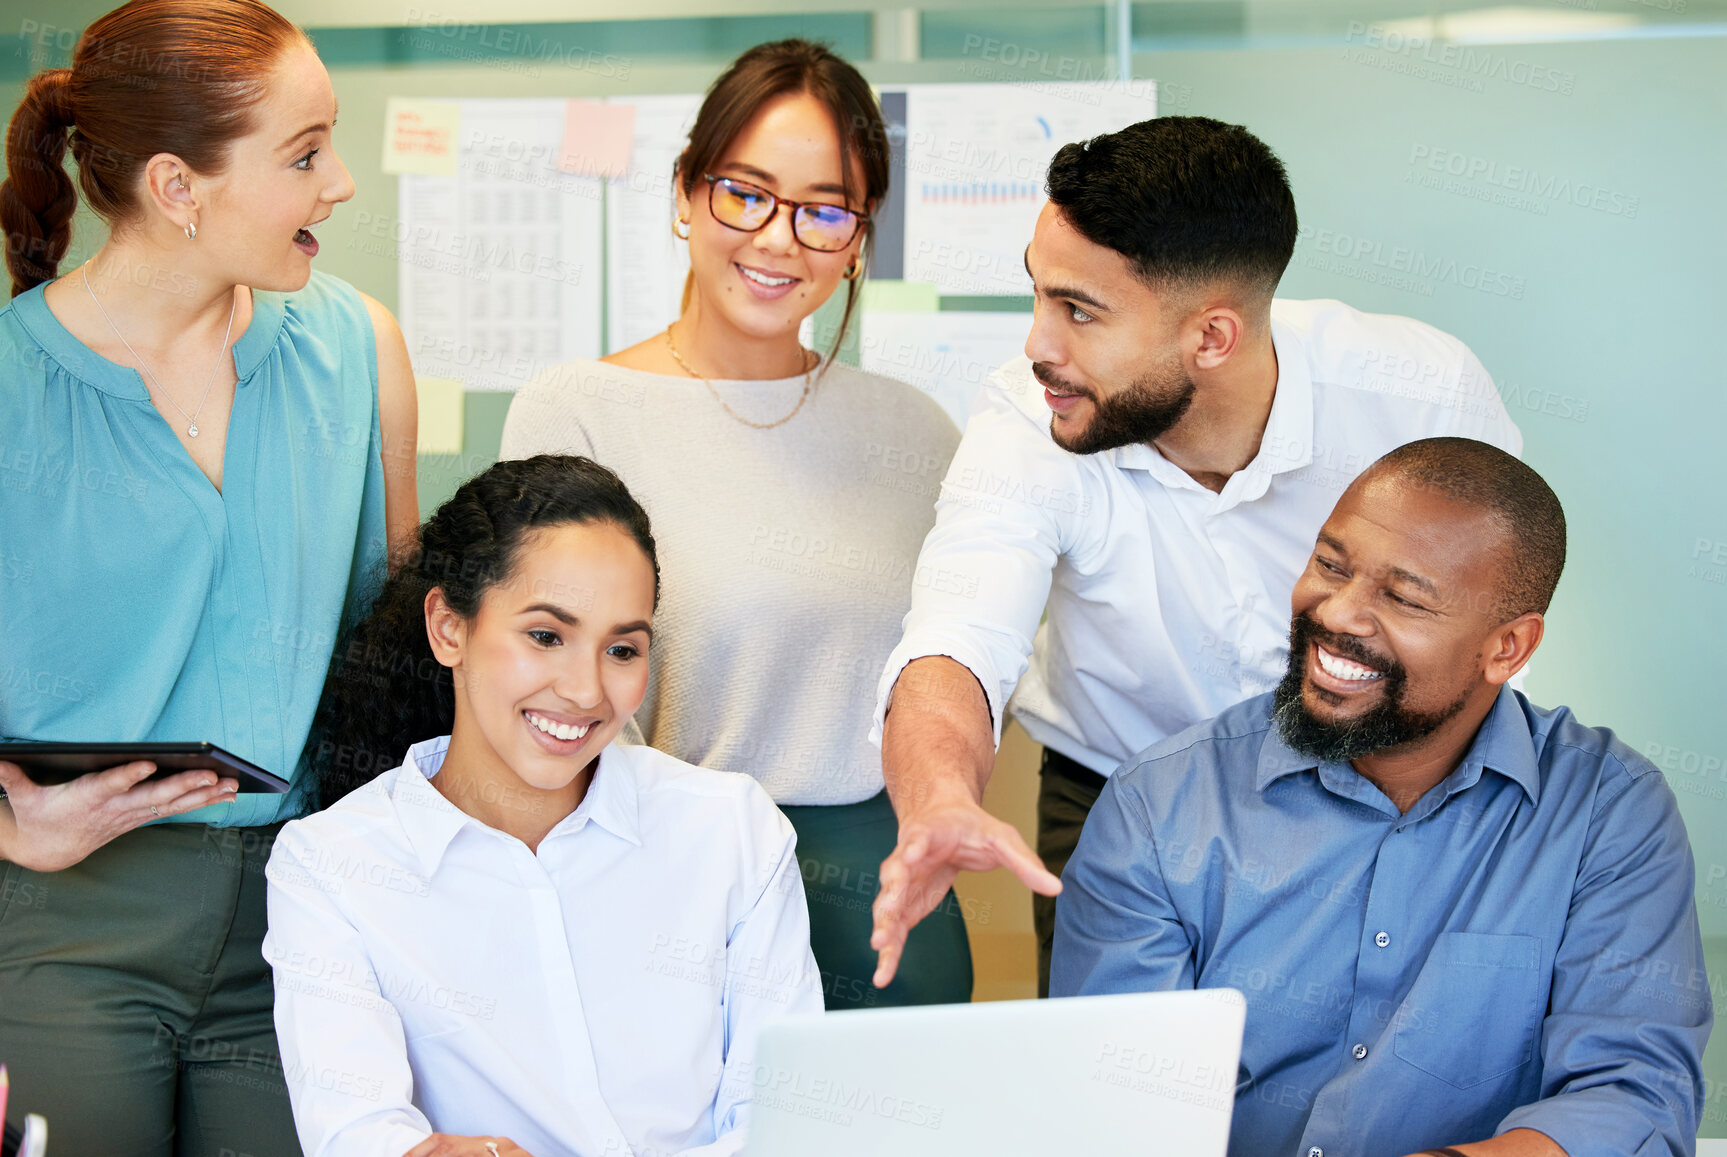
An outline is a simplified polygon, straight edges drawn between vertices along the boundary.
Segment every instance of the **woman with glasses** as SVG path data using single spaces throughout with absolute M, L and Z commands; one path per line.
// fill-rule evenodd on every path
M 845 284 L 841 336 L 854 311 L 876 209 L 888 194 L 887 132 L 873 94 L 855 69 L 819 45 L 792 40 L 757 46 L 740 57 L 710 88 L 675 170 L 676 235 L 688 241 L 691 266 L 681 314 L 664 333 L 599 361 L 577 361 L 547 372 L 517 394 L 505 428 L 502 457 L 555 453 L 588 456 L 617 471 L 653 519 L 665 578 L 649 692 L 635 719 L 646 742 L 692 764 L 753 775 L 794 824 L 810 911 L 812 944 L 830 1009 L 969 1000 L 972 967 L 960 906 L 951 893 L 913 934 L 896 981 L 877 991 L 869 939 L 879 864 L 894 846 L 897 824 L 883 788 L 879 751 L 869 738 L 875 686 L 917 582 L 916 560 L 958 433 L 937 404 L 910 386 L 839 364 L 801 345 L 798 327 Z

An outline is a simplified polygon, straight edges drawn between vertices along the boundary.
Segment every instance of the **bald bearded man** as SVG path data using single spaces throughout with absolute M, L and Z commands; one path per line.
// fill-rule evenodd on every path
M 1692 1153 L 1700 1114 L 1701 1058 L 1713 1019 L 1693 896 L 1693 860 L 1673 794 L 1655 767 L 1604 730 L 1584 726 L 1565 708 L 1542 710 L 1505 685 L 1537 649 L 1566 548 L 1560 502 L 1532 469 L 1483 442 L 1439 437 L 1410 443 L 1382 457 L 1343 493 L 1293 591 L 1289 669 L 1279 687 L 1148 749 L 1113 776 L 1086 824 L 1057 905 L 1051 995 L 1220 987 L 1243 990 L 1249 1007 L 1229 1153 L 1353 1157 L 1430 1153 L 1476 1157 L 1599 1157 Z

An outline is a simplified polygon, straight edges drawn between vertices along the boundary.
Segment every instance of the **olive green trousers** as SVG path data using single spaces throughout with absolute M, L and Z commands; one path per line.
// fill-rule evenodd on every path
M 272 1021 L 273 979 L 260 951 L 267 920 L 265 867 L 278 827 L 220 828 L 191 824 L 159 824 L 129 832 L 66 871 L 41 873 L 0 862 L 0 1054 L 12 1080 L 7 1118 L 20 1125 L 26 1112 L 42 1114 L 49 1123 L 50 1152 L 61 1157 L 288 1157 L 300 1154 Z

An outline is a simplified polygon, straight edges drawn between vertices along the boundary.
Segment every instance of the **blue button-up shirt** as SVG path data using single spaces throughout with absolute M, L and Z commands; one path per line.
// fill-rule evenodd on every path
M 1702 1055 L 1713 1016 L 1693 897 L 1693 860 L 1673 794 L 1654 767 L 1603 729 L 1584 728 L 1566 709 L 1542 710 L 1504 689 L 1460 766 L 1405 813 L 1347 764 L 1318 764 L 1285 746 L 1270 723 L 1271 696 L 1254 698 L 1131 759 L 1107 784 L 1062 879 L 1051 982 L 1055 996 L 1218 986 L 1242 990 L 1249 1006 L 1230 1147 L 1231 1156 L 1391 1157 L 1526 1127 L 1548 1134 L 1573 1157 L 1692 1153 L 1698 1123 Z

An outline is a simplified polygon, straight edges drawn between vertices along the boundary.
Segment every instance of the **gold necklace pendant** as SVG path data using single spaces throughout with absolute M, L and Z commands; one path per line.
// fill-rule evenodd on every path
M 759 423 L 736 413 L 714 387 L 711 381 L 694 371 L 677 349 L 672 333 L 672 325 L 668 325 L 665 334 L 670 354 L 679 366 L 689 375 L 703 382 L 709 392 L 729 416 L 747 426 L 762 430 L 773 429 L 785 424 L 795 417 L 807 400 L 812 389 L 814 364 L 806 368 L 804 388 L 795 406 L 785 417 L 771 423 Z M 819 355 L 816 360 L 819 365 Z
M 231 291 L 231 307 L 222 347 L 207 379 L 204 391 L 195 410 L 188 414 L 175 398 L 170 394 L 127 340 L 94 292 L 89 280 L 87 270 L 94 258 L 94 254 L 79 269 L 87 292 L 112 331 L 135 360 L 146 377 L 188 422 L 187 435 L 193 438 L 200 436 L 196 419 L 208 398 L 216 374 L 228 349 L 238 298 L 237 292 Z

